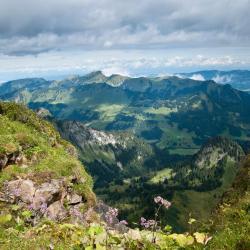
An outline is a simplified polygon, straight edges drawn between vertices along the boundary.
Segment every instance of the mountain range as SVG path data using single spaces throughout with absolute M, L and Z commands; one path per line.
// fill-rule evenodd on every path
M 249 156 L 245 157 L 242 148 L 230 139 L 222 137 L 211 138 L 196 154 L 183 162 L 158 171 L 152 167 L 139 176 L 123 179 L 96 189 L 99 199 L 92 190 L 93 184 L 91 176 L 86 173 L 85 168 L 77 158 L 76 148 L 60 136 L 51 123 L 38 116 L 50 114 L 41 110 L 37 114 L 22 105 L 8 102 L 0 102 L 0 241 L 1 249 L 168 249 L 249 249 L 249 177 Z M 78 145 L 79 153 L 84 155 L 84 151 L 89 149 L 97 158 L 106 145 L 108 152 L 116 147 L 120 151 L 129 149 L 130 142 L 141 140 L 128 134 L 98 131 L 90 128 L 79 122 L 59 121 L 51 120 L 59 128 L 63 128 L 60 132 Z M 109 202 L 119 206 L 120 211 L 98 200 L 106 194 Z M 156 232 L 143 222 L 158 224 Z M 163 200 L 167 207 L 156 204 L 159 199 Z M 131 223 L 121 220 L 122 216 L 132 219 Z M 158 206 L 157 214 L 153 220 L 154 211 Z M 139 215 L 146 217 L 138 220 Z
M 248 92 L 250 92 L 250 71 L 248 70 L 233 70 L 229 71 L 209 70 L 205 70 L 203 71 L 199 71 L 188 73 L 184 73 L 176 74 L 182 77 L 187 77 L 196 80 L 212 80 L 220 84 L 229 84 L 233 87 L 240 90 Z
M 246 149 L 249 144 L 250 126 L 250 95 L 245 91 L 241 91 L 228 84 L 219 84 L 212 80 L 195 80 L 187 78 L 173 76 L 169 77 L 142 77 L 134 78 L 117 75 L 105 76 L 100 70 L 84 76 L 74 76 L 58 81 L 49 81 L 39 78 L 16 80 L 4 83 L 0 87 L 0 100 L 20 102 L 35 110 L 39 116 L 45 117 L 55 125 L 63 138 L 72 142 L 78 149 L 79 157 L 94 178 L 94 188 L 99 198 L 111 205 L 119 208 L 123 216 L 130 221 L 136 220 L 140 215 L 151 216 L 154 212 L 149 205 L 156 193 L 166 197 L 174 203 L 173 210 L 162 215 L 165 221 L 170 221 L 176 230 L 182 231 L 187 228 L 187 219 L 190 212 L 202 219 L 207 219 L 210 213 L 214 208 L 225 190 L 231 185 L 238 170 L 238 162 L 245 156 L 240 144 Z M 201 202 L 193 207 L 192 200 Z
M 243 141 L 247 140 L 250 132 L 250 99 L 247 93 L 237 90 L 228 85 L 222 85 L 210 80 L 206 81 L 197 81 L 190 79 L 183 79 L 176 77 L 164 77 L 148 78 L 144 77 L 132 78 L 117 75 L 105 76 L 99 71 L 81 77 L 77 76 L 58 81 L 47 81 L 43 79 L 29 79 L 17 80 L 5 83 L 0 86 L 0 99 L 25 103 L 32 109 L 46 108 L 55 119 L 80 121 L 96 129 L 108 131 L 129 131 L 162 149 L 167 148 L 172 154 L 194 154 L 208 138 L 219 135 L 227 135 L 235 139 Z

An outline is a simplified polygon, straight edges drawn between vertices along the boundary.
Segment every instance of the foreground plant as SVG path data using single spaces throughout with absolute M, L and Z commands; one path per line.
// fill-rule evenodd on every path
M 159 228 L 158 223 L 159 225 L 159 213 L 161 208 L 164 207 L 165 209 L 169 209 L 171 206 L 171 202 L 165 199 L 160 196 L 156 196 L 155 198 L 154 196 L 154 201 L 158 206 L 156 209 L 154 216 L 154 219 L 151 219 L 147 220 L 143 217 L 141 217 L 140 224 L 140 225 L 146 229 L 151 230 L 153 236 L 152 238 L 152 242 L 155 243 L 156 238 L 155 234 L 157 229 Z

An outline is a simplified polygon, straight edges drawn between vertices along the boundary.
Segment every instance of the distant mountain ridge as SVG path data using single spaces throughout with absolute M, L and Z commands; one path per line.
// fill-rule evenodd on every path
M 218 83 L 223 84 L 229 84 L 233 87 L 240 90 L 249 92 L 250 90 L 250 71 L 248 70 L 233 70 L 229 71 L 209 70 L 202 70 L 204 71 L 199 71 L 188 73 L 184 73 L 176 74 L 182 77 L 187 77 L 195 80 L 212 80 Z
M 162 149 L 167 148 L 173 153 L 184 154 L 193 154 L 210 137 L 221 135 L 227 135 L 238 140 L 248 140 L 250 132 L 250 98 L 249 94 L 235 89 L 228 85 L 218 84 L 211 80 L 205 81 L 197 81 L 190 79 L 179 78 L 175 76 L 150 78 L 144 77 L 133 78 L 117 75 L 105 76 L 102 72 L 98 71 L 82 76 L 75 76 L 59 81 L 47 81 L 43 79 L 23 79 L 5 83 L 0 86 L 0 99 L 26 103 L 32 109 L 46 108 L 54 118 L 61 120 L 74 120 L 83 122 L 94 128 L 107 131 L 129 131 Z
M 115 179 L 120 179 L 141 174 L 146 170 L 145 161 L 154 156 L 152 147 L 132 134 L 124 132 L 109 133 L 92 129 L 82 123 L 74 121 L 57 121 L 57 127 L 62 136 L 66 139 L 71 141 L 79 150 L 81 160 L 85 163 L 89 171 L 94 178 L 96 186 L 105 185 Z

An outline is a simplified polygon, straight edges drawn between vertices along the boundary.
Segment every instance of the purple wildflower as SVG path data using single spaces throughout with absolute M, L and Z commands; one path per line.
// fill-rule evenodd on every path
M 79 218 L 82 218 L 82 214 L 78 209 L 74 208 L 70 211 L 72 211 L 72 215 Z
M 32 202 L 29 206 L 28 204 L 28 209 L 30 210 L 34 210 L 34 204 Z
M 20 196 L 21 191 L 20 190 L 18 187 L 17 190 L 16 188 L 13 192 L 13 195 L 17 197 Z
M 46 203 L 42 203 L 40 207 L 40 211 L 41 213 L 45 213 L 47 210 L 47 204 Z
M 150 228 L 154 228 L 152 227 L 156 226 L 157 222 L 154 220 L 146 220 L 145 218 L 141 217 L 141 221 L 140 222 L 141 226 L 142 226 L 147 229 Z
M 120 221 L 119 223 L 124 225 L 128 225 L 128 222 L 125 220 Z
M 114 208 L 108 208 L 110 209 L 106 212 L 105 217 L 106 220 L 108 224 L 113 224 L 114 220 L 118 215 L 118 209 Z
M 157 204 L 162 205 L 167 209 L 171 206 L 171 202 L 168 201 L 160 196 L 156 196 L 158 197 L 154 197 L 154 202 Z

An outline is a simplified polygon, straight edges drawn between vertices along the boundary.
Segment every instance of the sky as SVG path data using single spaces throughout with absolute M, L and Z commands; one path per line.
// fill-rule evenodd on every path
M 137 0 L 66 0 L 0 0 L 0 82 L 12 79 L 30 77 L 60 78 L 68 75 L 81 74 L 96 70 L 101 70 L 108 75 L 115 73 L 132 76 L 139 75 L 163 75 L 179 72 L 186 72 L 204 69 L 218 69 L 222 70 L 239 69 L 250 69 L 250 0 Z

